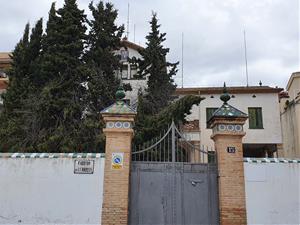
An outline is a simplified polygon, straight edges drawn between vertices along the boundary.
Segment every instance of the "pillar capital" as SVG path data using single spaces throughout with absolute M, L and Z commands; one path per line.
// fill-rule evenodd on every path
M 220 98 L 223 102 L 224 102 L 222 106 L 216 110 L 212 116 L 207 122 L 209 127 L 212 128 L 212 134 L 211 138 L 214 139 L 219 136 L 222 135 L 238 136 L 242 137 L 246 134 L 243 130 L 243 126 L 248 117 L 245 113 L 232 106 L 227 103 L 230 99 L 230 97 L 228 93 L 224 82 L 224 88 L 223 93 Z
M 101 114 L 105 123 L 105 127 L 102 131 L 106 134 L 109 132 L 126 132 L 133 133 L 133 129 L 132 129 L 135 116 L 136 116 L 136 111 L 126 104 L 122 99 L 118 99 L 115 103 L 101 111 Z M 122 90 L 118 90 L 116 96 L 125 97 L 122 95 Z

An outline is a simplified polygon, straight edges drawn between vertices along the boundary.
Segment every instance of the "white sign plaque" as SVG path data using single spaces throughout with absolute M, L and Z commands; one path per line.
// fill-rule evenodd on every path
M 74 174 L 93 174 L 94 170 L 94 160 L 88 159 L 78 159 L 74 161 Z

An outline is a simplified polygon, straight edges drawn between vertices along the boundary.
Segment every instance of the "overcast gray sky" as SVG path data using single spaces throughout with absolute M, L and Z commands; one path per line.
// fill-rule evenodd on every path
M 265 85 L 285 87 L 291 73 L 299 70 L 299 0 L 293 0 L 112 0 L 112 2 L 119 11 L 118 23 L 126 25 L 128 2 L 130 3 L 130 29 L 129 40 L 134 41 L 134 23 L 136 28 L 135 42 L 144 46 L 145 36 L 149 30 L 149 21 L 151 17 L 151 11 L 157 12 L 162 31 L 167 33 L 167 40 L 164 45 L 170 48 L 169 61 L 181 61 L 181 34 L 184 33 L 184 87 L 207 86 L 221 86 L 224 81 L 229 85 L 246 85 L 243 36 L 243 30 L 246 30 L 248 58 L 249 85 L 258 85 L 260 79 Z M 0 51 L 11 51 L 21 36 L 26 22 L 33 24 L 42 16 L 46 21 L 52 0 L 0 0 Z M 88 5 L 91 0 L 78 0 L 79 7 L 89 16 Z M 181 71 L 179 70 L 175 80 L 181 87 Z M 57 0 L 57 8 L 62 6 L 64 0 Z M 99 1 L 94 0 L 95 4 Z

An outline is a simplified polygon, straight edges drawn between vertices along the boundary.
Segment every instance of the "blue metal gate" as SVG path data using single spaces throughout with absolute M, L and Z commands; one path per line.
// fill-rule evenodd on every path
M 161 224 L 165 225 L 170 224 L 174 225 L 177 224 L 219 224 L 218 199 L 217 171 L 216 156 L 214 152 L 210 152 L 194 145 L 187 141 L 177 128 L 173 122 L 168 130 L 159 139 L 151 141 L 133 149 L 131 171 L 130 202 L 130 206 L 129 210 L 130 216 L 130 224 L 133 225 Z

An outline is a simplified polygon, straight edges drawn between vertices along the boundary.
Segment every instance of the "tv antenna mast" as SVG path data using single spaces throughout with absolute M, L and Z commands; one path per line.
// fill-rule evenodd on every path
M 248 73 L 248 69 L 247 56 L 247 52 L 246 37 L 246 32 L 244 28 L 244 49 L 245 59 L 245 63 L 246 77 L 247 87 L 249 86 Z
M 130 5 L 128 1 L 128 7 L 127 20 L 127 33 L 126 31 L 127 35 L 127 40 L 129 40 L 129 14 L 130 10 L 129 12 L 130 8 Z
M 184 77 L 183 73 L 184 75 L 184 69 L 183 71 L 184 67 L 184 51 L 183 53 L 184 45 L 184 34 L 182 31 L 182 44 L 181 42 L 182 46 L 181 57 L 182 58 L 181 61 L 181 74 L 182 72 L 181 76 L 182 74 L 181 79 L 182 77 L 181 82 L 181 86 L 183 89 L 183 75 Z
M 136 28 L 136 24 L 134 24 L 134 34 L 133 41 L 135 44 L 135 36 Z

